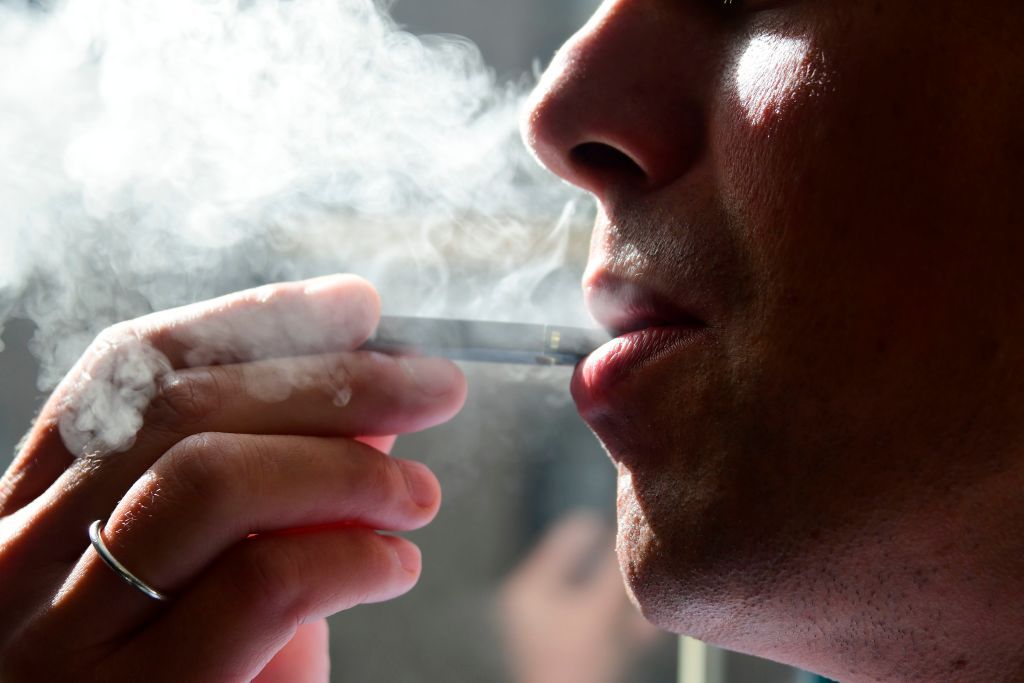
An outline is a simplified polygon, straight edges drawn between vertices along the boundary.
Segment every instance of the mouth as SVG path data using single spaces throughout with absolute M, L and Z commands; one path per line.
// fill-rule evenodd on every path
M 637 393 L 651 390 L 650 382 L 663 382 L 668 380 L 657 368 L 665 361 L 687 352 L 707 338 L 711 330 L 706 317 L 696 305 L 681 304 L 651 288 L 614 276 L 603 274 L 589 280 L 585 290 L 588 308 L 597 320 L 613 334 L 614 338 L 596 350 L 577 366 L 572 382 L 572 393 L 582 415 L 614 411 L 620 402 L 625 408 Z M 638 378 L 649 381 L 632 382 Z

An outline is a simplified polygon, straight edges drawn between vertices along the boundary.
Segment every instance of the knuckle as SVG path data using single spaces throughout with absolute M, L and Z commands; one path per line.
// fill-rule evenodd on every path
M 175 430 L 201 423 L 222 408 L 223 395 L 212 375 L 205 372 L 200 379 L 195 374 L 171 373 L 161 379 L 158 392 L 150 405 L 147 421 L 164 428 Z
M 324 374 L 329 390 L 336 393 L 352 389 L 356 376 L 351 365 L 349 357 L 345 354 L 336 354 L 325 360 Z
M 382 587 L 387 585 L 395 574 L 397 562 L 394 552 L 386 541 L 376 533 L 368 532 L 357 535 L 354 554 L 361 559 L 367 578 L 357 584 L 358 591 L 351 591 L 350 600 L 351 604 L 358 604 L 370 601 L 373 597 Z
M 421 393 L 412 382 L 410 371 L 403 365 L 407 362 L 402 359 L 390 358 L 384 361 L 385 368 L 391 381 L 383 382 L 381 394 L 383 400 L 395 414 L 404 414 L 420 405 Z
M 79 362 L 84 368 L 93 368 L 109 359 L 116 349 L 127 342 L 139 338 L 128 324 L 123 322 L 109 326 L 97 334 L 87 348 Z
M 259 596 L 259 609 L 297 620 L 302 617 L 304 580 L 307 574 L 301 554 L 289 550 L 287 542 L 273 542 L 279 539 L 262 540 L 255 539 L 243 543 L 238 564 L 234 572 L 234 586 L 243 599 L 252 600 L 253 596 Z
M 101 361 L 117 354 L 118 350 L 124 347 L 147 343 L 145 337 L 136 327 L 135 321 L 126 321 L 111 325 L 101 331 L 92 341 L 85 354 L 85 358 L 94 363 Z
M 130 320 L 110 325 L 99 333 L 93 341 L 91 346 L 95 348 L 103 348 L 121 343 L 129 339 L 136 339 L 137 335 Z
M 387 456 L 371 452 L 366 459 L 363 475 L 363 482 L 369 491 L 376 492 L 381 492 L 385 494 L 385 499 L 394 503 L 403 503 L 408 496 L 404 475 L 397 461 Z
M 396 572 L 397 560 L 394 552 L 384 537 L 369 529 L 353 529 L 347 533 L 345 552 L 353 569 L 345 578 L 344 585 L 336 586 L 334 592 L 341 598 L 339 602 L 347 607 L 371 601 L 384 588 L 391 583 Z
M 244 459 L 244 446 L 237 435 L 213 433 L 199 433 L 185 438 L 173 447 L 160 461 L 163 477 L 168 483 L 167 487 L 178 497 L 203 500 L 205 504 L 223 499 L 236 489 L 237 473 L 232 470 L 234 464 Z
M 160 473 L 164 482 L 163 488 L 174 498 L 200 502 L 207 507 L 220 505 L 230 510 L 232 504 L 242 499 L 260 499 L 278 476 L 275 467 L 275 460 L 264 444 L 265 439 L 257 436 L 219 433 L 200 433 L 187 437 L 174 446 L 161 461 L 164 470 Z

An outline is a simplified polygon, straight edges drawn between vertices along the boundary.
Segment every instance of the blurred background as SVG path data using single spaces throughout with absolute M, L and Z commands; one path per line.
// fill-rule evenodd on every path
M 584 683 L 671 681 L 687 672 L 678 662 L 681 650 L 690 655 L 687 683 L 728 681 L 737 683 L 810 682 L 811 676 L 757 659 L 714 651 L 698 653 L 646 625 L 626 599 L 611 551 L 614 521 L 614 470 L 602 450 L 577 416 L 567 392 L 569 370 L 536 368 L 510 373 L 481 365 L 465 364 L 471 390 L 465 411 L 449 425 L 399 440 L 395 455 L 423 460 L 439 475 L 447 497 L 439 517 L 429 528 L 410 535 L 424 551 L 423 580 L 411 594 L 387 604 L 359 607 L 332 619 L 333 680 L 406 682 L 485 681 Z M 560 44 L 595 10 L 596 0 L 397 0 L 391 10 L 396 19 L 411 32 L 460 34 L 473 40 L 500 77 L 517 79 L 546 64 Z M 5 466 L 45 395 L 36 388 L 37 365 L 26 349 L 34 329 L 29 322 L 15 320 L 5 328 L 0 356 L 0 452 Z M 585 236 L 573 248 L 573 262 L 564 275 L 577 278 L 585 260 Z

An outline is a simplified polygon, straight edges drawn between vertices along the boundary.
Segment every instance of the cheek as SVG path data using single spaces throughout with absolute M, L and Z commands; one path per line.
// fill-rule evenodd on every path
M 737 63 L 732 81 L 727 90 L 732 92 L 741 120 L 752 129 L 769 129 L 776 119 L 785 115 L 788 109 L 804 98 L 811 97 L 824 85 L 826 80 L 821 58 L 815 58 L 809 39 L 769 34 L 754 37 L 744 48 Z
M 792 193 L 801 192 L 802 172 L 809 157 L 830 153 L 828 146 L 822 143 L 821 107 L 828 101 L 829 73 L 823 53 L 807 37 L 764 34 L 752 38 L 738 50 L 733 67 L 725 70 L 711 117 L 709 141 L 724 209 L 740 225 L 756 230 L 772 225 L 788 225 L 793 217 L 785 214 L 793 209 Z M 742 242 L 751 235 L 739 235 Z
M 915 467 L 914 447 L 922 459 L 941 452 L 944 435 L 969 433 L 976 406 L 985 405 L 991 386 L 1015 380 L 996 365 L 1016 339 L 1024 338 L 1020 298 L 998 297 L 1019 280 L 1020 249 L 1008 240 L 1006 225 L 983 213 L 984 181 L 1005 182 L 982 171 L 985 163 L 962 131 L 987 130 L 983 120 L 966 128 L 949 93 L 957 92 L 955 59 L 920 35 L 879 35 L 860 25 L 848 33 L 873 36 L 871 50 L 856 49 L 836 31 L 809 42 L 777 37 L 756 37 L 737 53 L 734 70 L 720 84 L 711 142 L 719 190 L 757 290 L 748 309 L 738 313 L 730 342 L 750 365 L 737 375 L 755 378 L 749 387 L 751 402 L 777 395 L 795 434 L 814 436 L 797 425 L 815 424 L 823 438 L 839 434 L 851 447 L 862 440 L 861 461 L 887 439 L 903 445 L 907 471 Z

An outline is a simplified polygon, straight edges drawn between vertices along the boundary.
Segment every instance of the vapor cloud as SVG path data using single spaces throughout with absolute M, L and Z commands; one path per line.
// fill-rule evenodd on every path
M 539 169 L 520 143 L 515 123 L 528 82 L 499 83 L 470 41 L 450 36 L 416 37 L 401 30 L 373 0 L 149 0 L 70 0 L 44 8 L 0 0 L 0 328 L 12 316 L 30 317 L 38 327 L 33 349 L 43 362 L 42 387 L 53 386 L 99 331 L 114 322 L 262 282 L 343 271 L 360 273 L 379 285 L 389 312 L 583 323 L 584 319 L 566 260 L 574 225 L 585 224 L 588 204 Z

